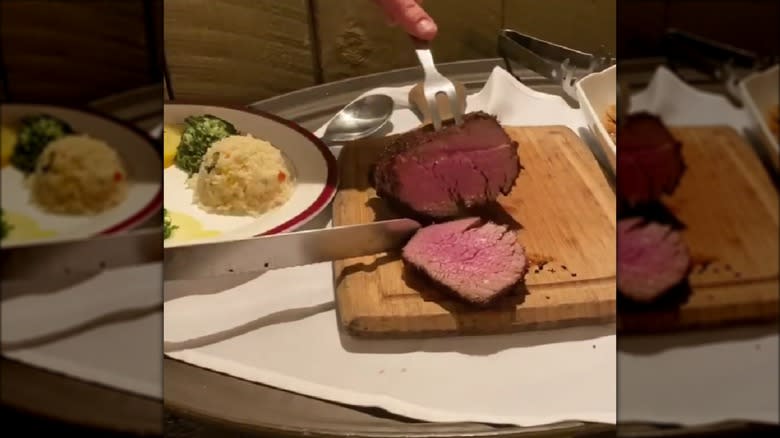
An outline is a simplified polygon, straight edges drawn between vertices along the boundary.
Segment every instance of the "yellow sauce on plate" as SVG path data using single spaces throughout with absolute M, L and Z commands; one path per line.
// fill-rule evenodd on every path
M 8 211 L 4 211 L 4 218 L 11 228 L 6 239 L 12 239 L 15 241 L 21 241 L 36 240 L 56 236 L 56 231 L 43 229 L 36 221 L 29 217 L 24 215 Z
M 212 237 L 222 234 L 218 231 L 212 230 L 206 230 L 200 222 L 188 215 L 168 210 L 168 212 L 172 225 L 178 227 L 173 230 L 170 240 L 184 241 Z
M 174 164 L 177 149 L 181 141 L 181 137 L 184 129 L 184 125 L 165 124 L 163 130 L 164 128 L 164 167 L 167 168 Z
M 1 125 L 1 136 L 0 140 L 1 154 L 1 162 L 3 168 L 9 164 L 17 139 L 17 131 L 15 127 L 5 124 Z

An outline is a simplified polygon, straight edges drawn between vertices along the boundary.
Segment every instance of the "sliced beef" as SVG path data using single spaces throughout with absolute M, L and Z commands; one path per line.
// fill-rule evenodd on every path
M 459 126 L 449 123 L 439 131 L 434 131 L 430 125 L 410 131 L 399 136 L 383 153 L 373 169 L 372 175 L 373 183 L 378 195 L 418 215 L 436 219 L 451 218 L 464 215 L 472 209 L 496 200 L 500 194 L 510 194 L 520 170 L 520 166 L 516 143 L 508 136 L 495 117 L 482 112 L 474 112 L 464 116 L 463 124 Z
M 666 225 L 634 217 L 620 220 L 617 227 L 617 287 L 621 294 L 636 302 L 647 303 L 654 301 L 686 278 L 690 270 L 690 255 L 681 233 Z
M 630 206 L 657 201 L 664 194 L 671 194 L 676 188 L 685 170 L 681 149 L 681 143 L 677 141 L 659 118 L 647 113 L 637 113 L 629 115 L 624 125 L 619 128 L 617 139 L 617 181 L 618 197 Z
M 518 242 L 516 233 L 503 226 L 477 218 L 467 218 L 423 227 L 409 241 L 402 251 L 403 261 L 421 271 L 436 283 L 441 285 L 467 302 L 481 306 L 489 305 L 498 297 L 508 292 L 522 280 L 527 270 L 527 262 L 522 245 Z

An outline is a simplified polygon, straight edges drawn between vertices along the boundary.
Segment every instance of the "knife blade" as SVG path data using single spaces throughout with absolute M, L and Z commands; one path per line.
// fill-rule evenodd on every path
M 98 236 L 52 242 L 32 243 L 28 245 L 15 247 L 3 247 L 0 256 L 2 263 L 2 280 L 21 279 L 31 279 L 49 276 L 54 277 L 97 273 L 106 269 L 149 263 L 159 262 L 163 260 L 162 240 L 163 234 L 162 227 L 157 228 L 137 230 L 119 234 Z
M 293 232 L 236 240 L 204 243 L 171 247 L 165 249 L 164 260 L 164 281 L 184 280 L 260 272 L 277 269 L 377 254 L 401 248 L 420 227 L 419 223 L 410 219 L 397 219 L 362 224 Z

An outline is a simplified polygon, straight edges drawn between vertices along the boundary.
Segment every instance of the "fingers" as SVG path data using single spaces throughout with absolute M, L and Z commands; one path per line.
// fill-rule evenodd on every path
M 384 7 L 382 7 L 382 11 L 387 21 L 388 25 L 392 26 L 396 26 L 398 24 L 396 21 L 395 17 L 390 15 Z M 380 4 L 381 7 L 383 2 L 384 1 L 380 0 L 379 1 L 375 0 L 375 3 Z M 424 0 L 414 0 L 420 5 L 422 5 L 423 1 Z M 389 3 L 393 3 L 391 2 L 386 2 Z
M 405 31 L 413 36 L 423 40 L 430 40 L 434 38 L 437 32 L 437 27 L 433 20 L 420 5 L 422 2 L 418 0 L 375 0 L 389 21 L 402 27 Z

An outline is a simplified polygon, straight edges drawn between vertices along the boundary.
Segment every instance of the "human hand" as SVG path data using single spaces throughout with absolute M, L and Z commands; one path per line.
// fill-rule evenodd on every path
M 429 41 L 435 37 L 437 32 L 437 27 L 434 21 L 421 6 L 422 0 L 373 0 L 380 8 L 390 23 L 401 26 L 405 31 L 414 37 L 422 40 Z

